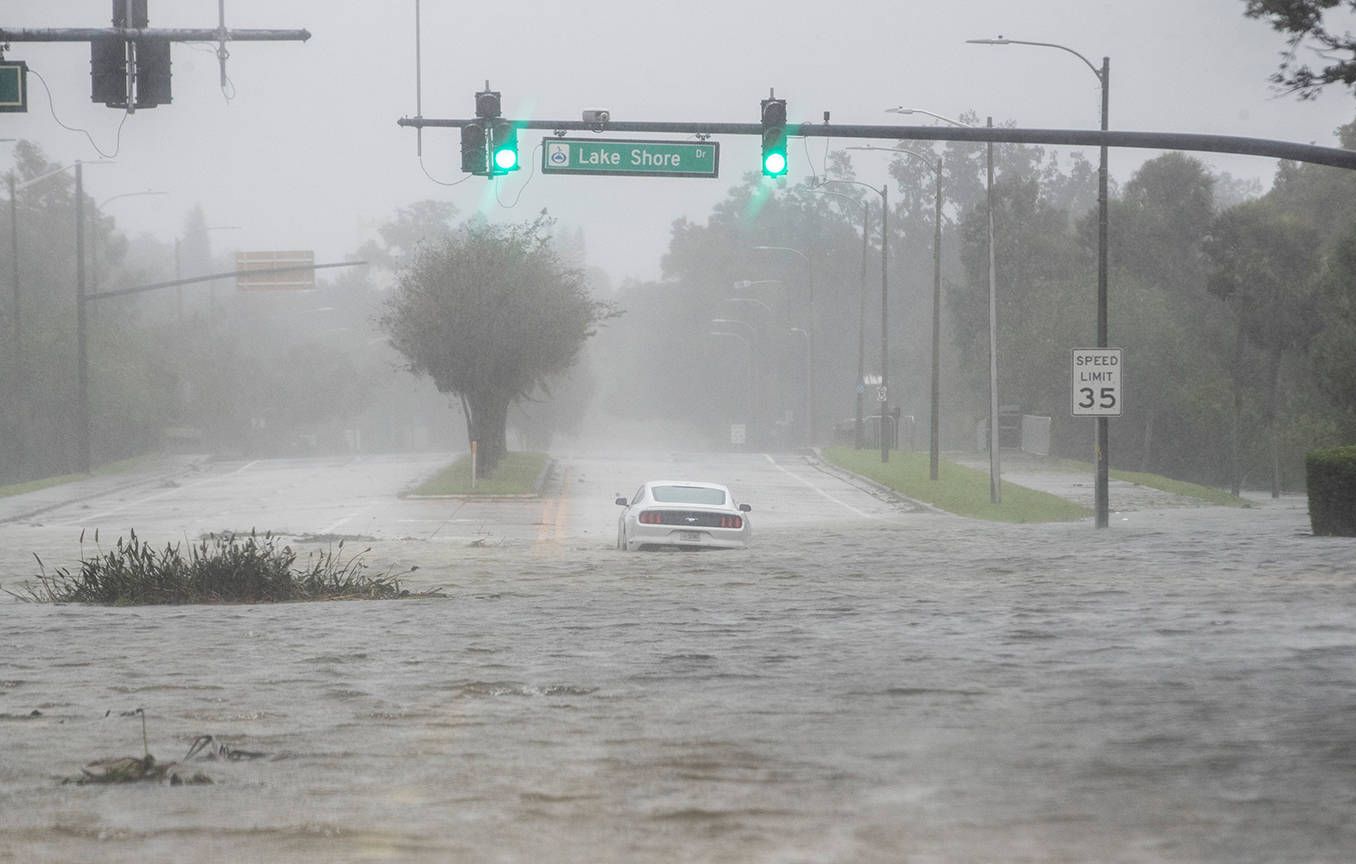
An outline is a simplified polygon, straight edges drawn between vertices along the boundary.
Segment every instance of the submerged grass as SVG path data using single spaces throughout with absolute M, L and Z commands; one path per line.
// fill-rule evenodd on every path
M 943 460 L 937 481 L 930 480 L 928 453 L 891 453 L 889 463 L 882 463 L 878 453 L 841 447 L 822 450 L 825 460 L 896 490 L 908 497 L 958 515 L 994 521 L 1021 523 L 1072 521 L 1091 515 L 1091 511 L 1060 497 L 1007 482 L 1003 483 L 1002 503 L 994 505 L 991 501 L 988 473 Z
M 1195 498 L 1211 504 L 1234 507 L 1247 508 L 1253 506 L 1250 502 L 1225 490 L 1144 472 L 1134 472 L 1112 469 L 1109 476 L 1113 478 L 1185 497 Z
M 1183 497 L 1194 498 L 1213 505 L 1246 508 L 1253 507 L 1252 503 L 1223 489 L 1176 479 L 1152 473 L 1130 471 L 1112 468 L 1109 472 L 1110 478 L 1162 491 Z M 1053 464 L 1060 469 L 1090 474 L 1096 471 L 1094 464 L 1074 460 L 1060 459 Z
M 410 492 L 414 495 L 526 495 L 534 493 L 534 484 L 547 464 L 548 454 L 531 452 L 511 452 L 506 454 L 490 476 L 478 479 L 475 489 L 471 488 L 471 473 L 469 456 L 462 457 Z
M 58 568 L 48 573 L 40 558 L 37 579 L 14 597 L 34 602 L 139 605 L 199 603 L 252 603 L 342 599 L 384 599 L 413 596 L 390 574 L 369 575 L 362 557 L 369 549 L 345 558 L 342 540 L 336 548 L 311 552 L 299 567 L 296 552 L 271 534 L 258 535 L 252 531 L 248 535 L 229 533 L 208 535 L 185 549 L 176 543 L 158 550 L 132 533 L 128 539 L 119 538 L 112 549 L 102 550 L 95 535 L 96 554 L 84 556 L 84 534 L 81 538 L 82 558 L 78 569 Z

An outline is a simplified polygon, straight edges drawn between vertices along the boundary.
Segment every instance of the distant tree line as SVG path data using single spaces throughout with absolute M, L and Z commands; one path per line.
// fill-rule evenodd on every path
M 1110 215 L 1110 343 L 1126 351 L 1127 413 L 1111 422 L 1112 467 L 1151 471 L 1218 485 L 1299 488 L 1305 449 L 1356 440 L 1356 176 L 1338 169 L 1282 163 L 1269 191 L 1212 171 L 1196 157 L 1172 153 L 1149 160 L 1114 192 Z M 760 434 L 759 447 L 797 442 L 808 396 L 803 335 L 814 328 L 816 420 L 822 441 L 855 412 L 862 258 L 862 206 L 870 211 L 866 271 L 865 371 L 879 374 L 879 196 L 852 184 L 822 183 L 825 178 L 859 179 L 845 153 L 829 154 L 819 177 L 780 186 L 750 174 L 702 222 L 676 221 L 660 282 L 624 284 L 620 299 L 629 316 L 603 336 L 602 354 L 625 359 L 625 375 L 598 394 L 605 411 L 654 424 L 680 424 L 708 443 L 726 442 L 730 422 L 748 423 Z M 1092 423 L 1070 417 L 1069 350 L 1095 343 L 1096 169 L 1079 155 L 1063 159 L 1044 147 L 997 145 L 995 196 L 999 399 L 1028 413 L 1050 415 L 1055 455 L 1091 460 Z M 900 143 L 912 150 L 943 157 L 944 350 L 942 368 L 944 448 L 972 449 L 987 408 L 988 247 L 982 145 Z M 890 400 L 925 428 L 929 406 L 933 176 L 926 158 L 871 155 L 889 162 Z M 1342 146 L 1356 147 L 1355 124 L 1339 130 Z M 766 246 L 792 247 L 810 258 L 765 250 Z M 872 164 L 860 177 L 879 178 L 882 166 Z

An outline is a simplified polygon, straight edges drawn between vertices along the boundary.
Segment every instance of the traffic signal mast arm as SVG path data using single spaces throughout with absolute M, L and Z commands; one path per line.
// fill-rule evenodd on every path
M 0 43 L 27 42 L 95 42 L 109 40 L 167 40 L 173 42 L 264 41 L 307 41 L 312 36 L 306 29 L 292 30 L 192 28 L 48 28 L 8 29 L 0 28 Z
M 1276 140 L 1234 136 L 1168 132 L 1136 132 L 1085 130 L 890 125 L 786 124 L 786 136 L 899 140 L 1016 143 L 1095 147 L 1099 146 L 1229 153 L 1284 159 L 1356 170 L 1356 151 Z M 610 120 L 605 125 L 575 120 L 516 120 L 511 122 L 517 130 L 633 132 L 699 135 L 762 135 L 762 123 L 656 122 Z M 418 128 L 458 128 L 484 121 L 473 119 L 447 119 L 407 117 L 397 120 L 399 126 Z

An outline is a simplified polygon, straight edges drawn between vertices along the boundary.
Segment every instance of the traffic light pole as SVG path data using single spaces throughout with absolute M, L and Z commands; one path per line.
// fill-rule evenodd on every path
M 1356 151 L 1269 139 L 1192 133 L 1047 129 L 889 125 L 805 124 L 786 124 L 787 136 L 959 142 L 966 143 L 1007 143 L 1214 152 L 1275 158 L 1356 170 Z M 519 130 L 543 130 L 563 134 L 569 131 L 608 132 L 641 132 L 700 135 L 762 135 L 762 125 L 755 123 L 615 121 L 602 123 L 573 120 L 513 120 L 512 125 Z M 399 126 L 413 128 L 459 128 L 484 121 L 474 118 L 458 119 L 403 117 L 396 121 Z

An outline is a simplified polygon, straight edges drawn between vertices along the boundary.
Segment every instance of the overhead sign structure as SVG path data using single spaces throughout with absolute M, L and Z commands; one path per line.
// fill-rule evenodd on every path
M 1122 360 L 1122 348 L 1074 348 L 1072 352 L 1072 416 L 1122 416 L 1124 371 Z
M 626 176 L 718 178 L 719 144 L 714 142 L 555 138 L 546 140 L 543 147 L 542 170 L 544 174 L 570 174 Z
M 28 111 L 27 90 L 27 64 L 20 61 L 0 61 L 0 113 L 22 113 Z
M 236 277 L 237 289 L 241 291 L 273 291 L 306 290 L 315 288 L 315 266 L 313 250 L 299 251 L 244 251 L 236 253 L 236 270 L 240 271 Z

